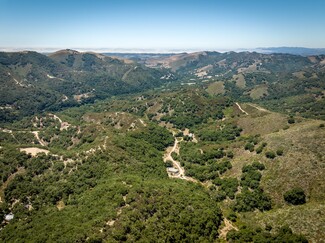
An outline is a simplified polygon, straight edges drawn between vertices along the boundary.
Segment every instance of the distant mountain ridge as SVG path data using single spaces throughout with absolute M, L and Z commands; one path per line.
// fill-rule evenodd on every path
M 256 52 L 227 52 L 223 53 L 217 52 L 204 51 L 202 52 L 186 53 L 174 54 L 174 55 L 149 58 L 145 59 L 144 63 L 150 67 L 160 67 L 169 68 L 174 71 L 191 76 L 196 76 L 203 71 L 207 73 L 207 75 L 200 74 L 199 76 L 203 76 L 230 73 L 236 74 L 246 72 L 252 72 L 256 71 L 263 72 L 292 72 L 319 64 L 323 61 L 324 57 L 321 56 L 305 57 L 299 55 L 276 53 L 265 54 Z
M 325 104 L 325 55 L 313 56 L 306 57 L 299 55 L 277 53 L 269 54 L 265 54 L 254 52 L 228 52 L 224 53 L 214 52 L 198 52 L 194 53 L 185 53 L 177 54 L 167 57 L 145 59 L 145 64 L 150 67 L 162 67 L 171 69 L 177 76 L 180 81 L 183 85 L 193 85 L 204 86 L 210 95 L 223 95 L 232 97 L 235 101 L 239 99 L 250 102 L 256 101 L 265 102 L 273 100 L 276 101 L 282 99 L 283 104 L 289 104 L 287 101 L 295 99 L 297 103 L 301 103 L 302 112 L 312 113 L 315 117 L 325 119 L 325 114 L 322 108 Z M 281 103 L 274 102 L 274 110 Z
M 123 54 L 111 56 L 104 54 L 78 51 L 67 49 L 45 55 L 32 51 L 16 52 L 0 52 L 0 80 L 1 84 L 0 117 L 2 121 L 9 121 L 39 112 L 49 110 L 56 110 L 107 98 L 112 96 L 144 91 L 172 83 L 205 85 L 213 93 L 223 94 L 246 100 L 267 98 L 269 99 L 304 94 L 311 91 L 318 97 L 324 85 L 325 67 L 325 55 L 313 56 L 306 57 L 298 55 L 276 53 L 272 54 L 265 54 L 254 52 L 227 52 L 223 53 L 206 51 L 202 52 L 171 54 Z M 210 87 L 220 87 L 219 92 Z
M 75 48 L 69 50 L 74 50 L 78 52 L 85 53 L 100 53 L 107 56 L 121 57 L 134 60 L 140 58 L 140 59 L 152 57 L 157 56 L 155 57 L 169 56 L 177 54 L 186 53 L 202 52 L 204 51 L 225 53 L 226 52 L 255 52 L 267 54 L 274 53 L 278 53 L 300 55 L 304 56 L 319 55 L 325 55 L 325 48 L 316 48 L 300 47 L 280 46 L 278 47 L 267 47 L 245 48 L 240 48 L 226 49 L 214 48 L 207 50 L 197 48 L 195 49 L 133 49 L 92 48 Z M 56 52 L 64 51 L 57 48 L 16 48 L 0 47 L 0 52 L 15 52 L 34 51 L 43 54 L 50 55 Z

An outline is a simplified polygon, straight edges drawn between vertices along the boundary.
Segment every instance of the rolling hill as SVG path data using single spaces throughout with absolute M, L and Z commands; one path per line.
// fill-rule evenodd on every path
M 146 59 L 146 65 L 153 67 L 160 67 L 169 68 L 177 74 L 180 81 L 185 85 L 196 85 L 203 86 L 210 94 L 223 95 L 229 96 L 237 100 L 259 102 L 268 107 L 283 112 L 297 112 L 304 113 L 305 116 L 311 116 L 323 119 L 325 118 L 322 107 L 324 106 L 325 72 L 325 55 L 304 57 L 299 55 L 283 54 L 279 53 L 273 54 L 264 54 L 253 52 L 242 52 L 238 53 L 234 52 L 221 53 L 215 52 L 198 52 L 189 54 L 185 53 L 173 55 L 167 57 L 153 58 Z
M 168 71 L 148 68 L 142 65 L 135 63 L 129 63 L 94 53 L 81 53 L 71 50 L 62 50 L 47 56 L 34 52 L 0 53 L 1 104 L 0 116 L 2 121 L 17 119 L 25 115 L 32 114 L 46 110 L 56 110 L 100 99 L 115 95 L 142 91 L 148 89 L 158 87 L 165 83 L 173 81 L 173 78 L 166 79 L 162 78 L 168 74 Z

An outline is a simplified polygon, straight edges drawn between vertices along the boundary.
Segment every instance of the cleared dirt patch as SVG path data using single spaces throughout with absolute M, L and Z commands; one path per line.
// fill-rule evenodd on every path
M 238 228 L 233 225 L 228 219 L 224 218 L 224 222 L 225 226 L 220 230 L 219 238 L 222 239 L 226 239 L 227 234 L 230 230 L 234 230 L 238 231 Z
M 41 149 L 36 147 L 31 147 L 29 148 L 20 148 L 21 153 L 22 152 L 26 152 L 24 153 L 30 154 L 34 157 L 35 155 L 36 157 L 38 153 L 45 153 L 47 155 L 50 151 L 45 149 Z
M 61 201 L 58 201 L 56 206 L 59 211 L 63 210 L 65 206 L 65 204 L 63 200 L 59 200 Z
M 76 95 L 72 96 L 74 97 L 74 100 L 78 101 L 76 102 L 81 102 L 83 98 L 84 99 L 91 97 L 93 95 L 90 93 L 83 93 L 85 94 Z

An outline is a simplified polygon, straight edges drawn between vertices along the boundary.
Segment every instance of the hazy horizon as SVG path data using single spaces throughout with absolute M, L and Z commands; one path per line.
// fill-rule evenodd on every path
M 104 53 L 139 54 L 173 54 L 184 53 L 205 52 L 203 51 L 212 52 L 218 52 L 222 53 L 227 52 L 255 52 L 268 53 L 268 48 L 283 48 L 296 49 L 294 48 L 301 49 L 299 48 L 310 50 L 320 50 L 325 52 L 325 48 L 317 48 L 295 47 L 287 47 L 281 46 L 283 47 L 267 47 L 249 48 L 227 49 L 143 49 L 129 48 L 131 49 L 125 48 L 67 48 L 27 48 L 29 47 L 23 48 L 12 48 L 8 47 L 4 48 L 0 47 L 0 52 L 16 52 L 29 51 L 33 51 L 41 53 L 52 53 L 63 50 L 74 50 L 80 52 L 87 52 Z
M 277 0 L 268 2 L 255 0 L 247 1 L 231 0 L 226 2 L 216 1 L 198 1 L 190 0 L 170 1 L 149 1 L 145 0 L 133 1 L 128 0 L 122 1 L 113 0 L 107 1 L 99 0 L 94 2 L 89 0 L 51 1 L 32 0 L 28 1 L 16 0 L 0 0 L 0 30 L 2 34 L 0 41 L 0 48 L 13 50 L 34 49 L 81 49 L 96 50 L 100 49 L 117 50 L 141 50 L 155 52 L 169 52 L 174 50 L 185 51 L 215 50 L 223 51 L 253 49 L 264 47 L 292 47 L 325 48 L 325 17 L 323 13 L 325 6 L 325 1 L 317 0 L 310 3 L 302 1 L 289 0 L 284 2 Z

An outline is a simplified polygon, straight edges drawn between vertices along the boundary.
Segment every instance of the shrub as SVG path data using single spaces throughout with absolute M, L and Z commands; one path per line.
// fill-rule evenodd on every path
M 215 196 L 215 200 L 218 202 L 220 202 L 226 199 L 226 195 L 227 196 L 225 192 L 221 191 L 219 191 Z
M 258 170 L 263 170 L 265 169 L 265 165 L 256 161 L 255 161 L 250 165 L 246 165 L 242 167 L 242 171 L 243 173 L 247 173 L 252 172 Z
M 249 150 L 251 152 L 255 151 L 254 150 L 254 144 L 250 143 L 247 143 L 245 146 L 245 150 Z
M 242 212 L 254 211 L 256 209 L 260 209 L 258 210 L 263 211 L 270 210 L 272 206 L 271 199 L 269 196 L 264 193 L 262 189 L 259 189 L 252 191 L 245 189 L 244 188 L 240 194 L 236 196 L 236 200 L 234 206 L 233 204 L 233 208 L 235 211 Z
M 166 166 L 167 167 L 173 167 L 173 162 L 169 160 L 168 161 L 167 160 L 165 164 Z
M 260 146 L 256 149 L 256 153 L 259 154 L 262 152 L 264 147 Z
M 290 124 L 294 124 L 295 123 L 295 119 L 292 117 L 291 116 L 288 120 L 289 125 Z
M 306 203 L 306 197 L 304 192 L 303 189 L 299 188 L 295 188 L 288 191 L 284 194 L 284 200 L 289 203 L 295 205 L 300 205 Z
M 230 152 L 227 152 L 227 157 L 229 158 L 233 158 L 234 156 L 233 152 L 232 151 L 228 151 Z
M 303 235 L 295 234 L 292 231 L 288 226 L 281 227 L 277 232 L 272 233 L 267 230 L 263 231 L 260 227 L 255 229 L 248 227 L 243 227 L 246 225 L 244 225 L 237 231 L 233 229 L 228 232 L 226 238 L 227 236 L 227 242 L 288 242 L 303 243 L 307 243 L 308 241 Z
M 267 151 L 265 154 L 266 157 L 272 159 L 273 159 L 277 156 L 276 155 L 273 151 Z
M 260 134 L 258 134 L 254 136 L 250 136 L 248 139 L 248 142 L 253 144 L 256 145 L 258 144 L 260 136 Z
M 256 161 L 252 163 L 252 167 L 255 169 L 260 170 L 264 170 L 265 169 L 265 165 Z
M 267 231 L 271 231 L 273 227 L 271 225 L 267 224 L 265 226 L 265 230 Z
M 259 154 L 260 154 L 267 145 L 267 144 L 268 143 L 264 142 L 256 149 L 256 153 Z
M 242 172 L 244 173 L 249 172 L 254 170 L 253 166 L 251 165 L 246 165 L 242 167 Z
M 237 218 L 237 216 L 235 212 L 231 212 L 231 214 L 230 212 L 227 218 L 231 221 L 234 222 L 236 222 Z
M 149 120 L 152 120 L 153 118 L 156 114 L 150 113 L 148 113 L 147 116 Z
M 230 161 L 225 161 L 218 163 L 216 166 L 216 168 L 219 172 L 221 174 L 225 173 L 226 171 L 232 168 L 232 163 L 231 165 Z
M 222 184 L 222 179 L 220 177 L 216 177 L 213 181 L 213 185 L 214 184 L 217 186 L 221 186 Z
M 177 132 L 179 133 L 175 134 L 175 137 L 183 137 L 183 132 Z
M 282 148 L 278 149 L 277 149 L 276 153 L 278 156 L 282 156 L 284 152 Z
M 177 153 L 176 152 L 172 152 L 171 155 L 171 156 L 174 160 L 178 160 L 178 156 L 179 157 Z
M 243 173 L 241 177 L 241 183 L 240 183 L 242 187 L 248 187 L 252 189 L 257 189 L 259 186 L 259 181 L 260 181 L 262 176 L 261 173 L 255 170 L 250 170 L 250 171 Z
M 234 199 L 235 197 L 235 193 L 237 192 L 238 186 L 238 180 L 235 178 L 224 178 L 226 179 L 222 179 L 222 181 L 220 189 L 222 191 L 231 199 Z

